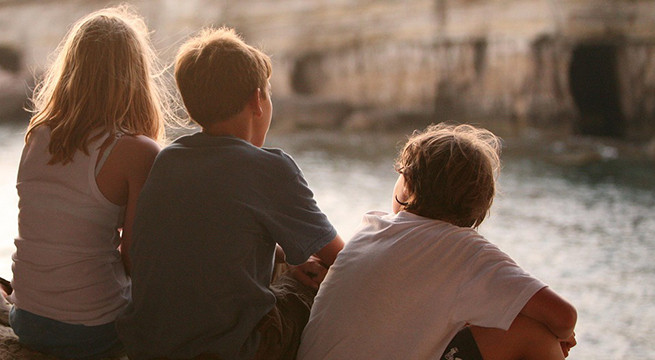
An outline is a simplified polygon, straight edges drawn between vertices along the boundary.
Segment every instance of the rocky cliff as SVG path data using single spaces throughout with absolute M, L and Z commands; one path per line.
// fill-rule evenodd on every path
M 273 86 L 276 102 L 276 121 L 282 126 L 373 128 L 392 128 L 400 123 L 450 120 L 474 122 L 518 133 L 530 128 L 640 140 L 655 136 L 655 3 L 651 0 L 277 0 L 135 0 L 131 1 L 147 19 L 163 57 L 169 60 L 184 37 L 203 26 L 224 24 L 235 27 L 249 42 L 260 45 L 274 60 Z M 0 66 L 23 76 L 33 69 L 38 72 L 70 24 L 86 13 L 113 2 L 69 0 L 0 0 L 0 50 L 13 54 L 7 58 L 0 53 Z

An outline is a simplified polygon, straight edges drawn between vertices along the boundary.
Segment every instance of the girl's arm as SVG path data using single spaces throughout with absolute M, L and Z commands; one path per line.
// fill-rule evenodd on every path
M 572 338 L 577 318 L 577 311 L 570 303 L 548 287 L 545 287 L 536 293 L 527 303 L 521 311 L 521 314 L 536 320 L 546 325 L 551 332 L 560 340 L 564 340 Z
M 138 197 L 145 182 L 160 148 L 156 142 L 144 136 L 124 136 L 124 141 L 121 153 L 126 161 L 125 166 L 125 179 L 128 189 L 127 199 L 121 239 L 121 256 L 126 273 L 129 276 L 131 269 L 131 261 L 129 256 L 129 252 L 132 241 L 132 231 L 135 218 L 135 214 Z
M 146 180 L 156 156 L 160 150 L 159 144 L 147 137 L 124 135 L 117 142 L 97 177 L 96 181 L 102 193 L 113 203 L 126 206 L 120 247 L 121 257 L 126 273 L 130 275 L 131 265 L 129 254 L 132 239 L 132 230 L 135 218 L 136 205 L 140 191 Z

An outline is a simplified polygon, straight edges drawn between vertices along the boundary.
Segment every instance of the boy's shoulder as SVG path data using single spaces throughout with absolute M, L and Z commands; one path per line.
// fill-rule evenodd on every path
M 407 212 L 401 211 L 400 213 L 392 217 L 394 225 L 403 227 L 409 231 L 422 235 L 417 237 L 417 241 L 421 241 L 422 237 L 427 235 L 439 243 L 434 246 L 442 247 L 455 248 L 464 253 L 469 253 L 473 255 L 485 253 L 493 253 L 502 252 L 497 245 L 493 243 L 475 229 L 468 227 L 461 227 L 444 221 L 427 218 Z
M 170 150 L 190 148 L 226 148 L 228 147 L 240 149 L 246 152 L 250 152 L 264 156 L 268 154 L 275 157 L 280 157 L 292 160 L 291 157 L 282 150 L 277 148 L 273 148 L 257 147 L 245 140 L 232 136 L 215 136 L 200 132 L 181 136 L 172 141 L 164 150 Z
M 192 157 L 197 161 L 203 161 L 206 155 L 208 161 L 214 161 L 218 159 L 224 159 L 230 161 L 236 161 L 244 168 L 251 167 L 257 171 L 296 175 L 302 172 L 293 158 L 281 149 L 273 148 L 257 147 L 242 139 L 230 136 L 213 136 L 200 132 L 179 137 L 161 151 L 159 155 L 159 162 L 176 161 L 171 159 L 186 159 Z

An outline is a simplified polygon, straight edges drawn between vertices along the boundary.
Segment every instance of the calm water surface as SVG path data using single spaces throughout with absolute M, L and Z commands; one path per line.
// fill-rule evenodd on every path
M 490 218 L 480 227 L 480 232 L 507 252 L 521 265 L 567 298 L 579 309 L 579 320 L 577 329 L 578 345 L 568 358 L 576 360 L 613 359 L 621 357 L 636 359 L 655 359 L 655 227 L 655 165 L 614 160 L 578 167 L 555 166 L 543 161 L 528 158 L 510 147 L 503 153 L 504 167 L 500 182 L 502 194 L 494 202 Z M 266 146 L 281 147 L 295 158 L 303 170 L 320 206 L 344 237 L 349 239 L 364 213 L 373 209 L 390 211 L 390 194 L 396 178 L 392 165 L 402 135 L 357 135 L 325 132 L 287 135 L 271 134 Z M 17 198 L 15 190 L 16 168 L 21 154 L 23 127 L 0 126 L 0 272 L 0 276 L 11 278 L 11 255 L 16 232 Z

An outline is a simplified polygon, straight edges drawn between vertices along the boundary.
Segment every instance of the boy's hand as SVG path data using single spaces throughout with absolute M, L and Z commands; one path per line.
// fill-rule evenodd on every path
M 561 346 L 564 357 L 568 357 L 571 348 L 572 348 L 577 345 L 577 342 L 575 338 L 575 333 L 573 333 L 569 338 L 564 340 L 560 340 L 560 346 Z
M 328 270 L 324 263 L 316 256 L 312 255 L 305 263 L 295 266 L 290 266 L 292 275 L 304 285 L 317 289 L 326 276 Z

